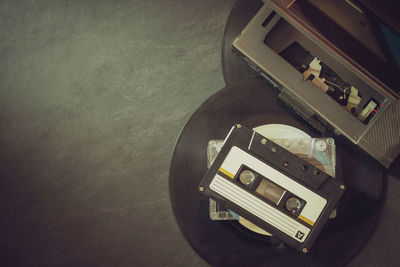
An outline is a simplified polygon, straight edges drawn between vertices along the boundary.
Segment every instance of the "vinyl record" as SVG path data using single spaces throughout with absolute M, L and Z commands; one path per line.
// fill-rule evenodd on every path
M 208 198 L 198 192 L 197 187 L 207 170 L 207 159 L 206 152 L 208 141 L 223 139 L 233 124 L 240 123 L 251 128 L 266 124 L 283 124 L 297 128 L 314 137 L 321 137 L 306 125 L 301 119 L 297 119 L 291 111 L 277 99 L 277 92 L 258 80 L 252 79 L 226 87 L 218 92 L 201 105 L 185 125 L 177 141 L 171 161 L 169 181 L 171 202 L 177 222 L 185 238 L 200 256 L 211 265 L 292 266 L 342 266 L 351 260 L 365 244 L 373 231 L 378 220 L 384 199 L 385 179 L 379 166 L 351 148 L 343 141 L 336 139 L 337 159 L 341 162 L 344 183 L 347 189 L 338 208 L 338 213 L 336 218 L 328 222 L 309 254 L 305 256 L 286 246 L 279 245 L 276 240 L 255 234 L 241 226 L 235 221 L 213 221 L 209 219 Z

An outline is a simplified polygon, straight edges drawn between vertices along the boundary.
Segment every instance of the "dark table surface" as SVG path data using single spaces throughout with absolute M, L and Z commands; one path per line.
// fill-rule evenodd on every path
M 168 192 L 168 172 L 175 141 L 188 118 L 207 98 L 225 85 L 221 72 L 220 49 L 224 26 L 235 0 L 118 1 L 96 0 L 71 1 L 65 0 L 47 0 L 27 1 L 1 0 L 0 5 L 0 213 L 0 266 L 207 266 L 182 237 L 171 208 Z M 395 248 L 399 240 L 397 233 L 400 220 L 399 201 L 400 180 L 391 175 L 388 180 L 388 198 L 378 227 L 370 242 L 350 266 L 393 266 L 390 261 L 399 262 L 400 255 Z
M 0 0 L 0 266 L 188 266 L 203 267 L 207 264 L 193 251 L 181 234 L 170 205 L 168 191 L 168 171 L 175 142 L 183 125 L 200 104 L 224 85 L 221 72 L 220 51 L 223 29 L 234 0 L 148 0 L 144 1 L 108 0 L 46 0 L 28 1 Z

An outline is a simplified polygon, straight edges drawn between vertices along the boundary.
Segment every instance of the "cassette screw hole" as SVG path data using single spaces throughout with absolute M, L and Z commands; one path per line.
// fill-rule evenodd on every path
M 314 170 L 313 174 L 314 172 L 314 175 L 318 175 L 319 173 L 319 171 L 318 170 Z
M 237 124 L 237 126 L 236 124 L 237 128 L 241 128 L 241 124 Z
M 264 146 L 267 142 L 267 141 L 264 137 L 261 141 L 261 142 Z
M 277 148 L 275 147 L 273 147 L 272 146 L 271 151 L 275 153 L 277 150 Z
M 327 146 L 327 143 L 321 140 L 319 140 L 314 144 L 316 145 L 316 149 L 320 151 L 322 151 L 326 150 Z
M 303 248 L 302 252 L 303 251 L 305 253 L 309 252 L 308 251 L 307 248 Z
M 204 187 L 200 186 L 202 187 L 199 187 L 199 191 L 202 192 L 205 190 Z
M 283 167 L 286 167 L 284 168 L 288 167 L 289 163 L 288 165 L 288 162 L 283 162 Z
M 343 189 L 341 190 L 345 189 L 345 186 L 344 185 L 340 185 L 340 189 Z

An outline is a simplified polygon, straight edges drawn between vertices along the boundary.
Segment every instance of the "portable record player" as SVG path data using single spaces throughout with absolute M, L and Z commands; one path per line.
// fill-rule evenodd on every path
M 363 4 L 350 1 L 321 1 L 305 0 L 299 1 L 269 0 L 254 16 L 233 42 L 233 49 L 240 56 L 258 73 L 280 90 L 279 97 L 317 130 L 323 132 L 327 129 L 345 137 L 353 144 L 357 145 L 385 166 L 388 167 L 400 152 L 400 73 L 399 64 L 393 55 L 396 51 L 383 37 L 383 33 L 388 26 Z

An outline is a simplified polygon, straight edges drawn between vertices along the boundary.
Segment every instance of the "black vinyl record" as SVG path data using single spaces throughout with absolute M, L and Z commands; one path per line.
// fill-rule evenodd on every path
M 225 87 L 200 106 L 185 125 L 178 139 L 172 156 L 169 181 L 171 202 L 176 219 L 184 236 L 197 253 L 207 262 L 212 265 L 281 266 L 342 266 L 351 260 L 361 249 L 368 240 L 378 221 L 385 197 L 386 180 L 379 165 L 360 152 L 355 151 L 345 141 L 335 138 L 336 150 L 341 176 L 347 189 L 339 204 L 337 217 L 327 223 L 308 255 L 304 255 L 270 237 L 265 237 L 247 230 L 235 221 L 212 221 L 209 216 L 209 205 L 208 198 L 198 192 L 198 185 L 207 170 L 207 145 L 209 140 L 223 139 L 235 123 L 240 123 L 250 128 L 266 124 L 278 123 L 293 126 L 315 137 L 322 137 L 308 127 L 306 123 L 294 115 L 277 97 L 278 92 L 258 79 L 251 79 Z

